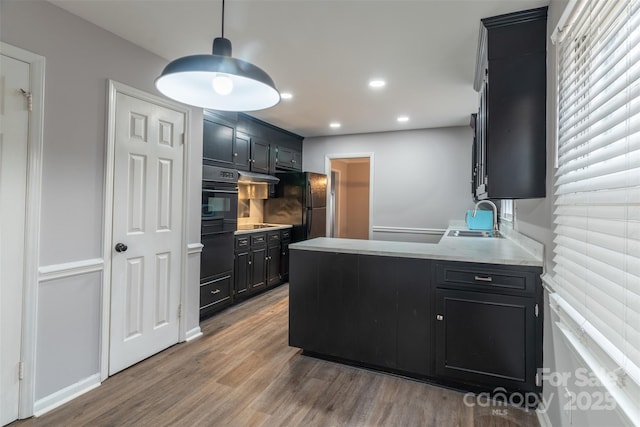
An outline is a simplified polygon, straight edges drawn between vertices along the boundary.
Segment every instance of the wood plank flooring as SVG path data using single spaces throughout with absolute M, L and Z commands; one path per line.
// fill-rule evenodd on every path
M 190 343 L 176 345 L 109 378 L 99 387 L 40 417 L 13 423 L 10 427 L 43 426 L 306 426 L 506 426 L 537 427 L 538 423 L 534 412 L 510 407 L 469 407 L 464 404 L 462 393 L 403 378 L 303 356 L 298 348 L 288 347 L 288 285 L 283 285 L 254 299 L 226 310 L 202 323 L 204 336 Z

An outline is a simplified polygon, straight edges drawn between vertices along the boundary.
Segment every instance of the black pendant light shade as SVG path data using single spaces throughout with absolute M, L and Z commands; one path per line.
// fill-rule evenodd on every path
M 161 93 L 170 98 L 183 103 L 199 107 L 224 111 L 254 111 L 272 107 L 280 101 L 280 96 L 273 81 L 267 73 L 260 68 L 248 62 L 231 57 L 231 43 L 227 38 L 222 37 L 214 39 L 212 54 L 195 55 L 179 58 L 169 63 L 155 82 L 156 87 Z

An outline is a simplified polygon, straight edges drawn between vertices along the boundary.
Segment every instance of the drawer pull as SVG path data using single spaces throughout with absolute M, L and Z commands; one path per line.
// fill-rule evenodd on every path
M 492 277 L 488 276 L 487 277 L 475 276 L 475 280 L 478 281 L 488 282 L 492 282 Z
M 214 295 L 219 293 L 222 291 L 219 289 L 214 289 L 216 290 L 212 290 L 211 293 L 212 294 Z

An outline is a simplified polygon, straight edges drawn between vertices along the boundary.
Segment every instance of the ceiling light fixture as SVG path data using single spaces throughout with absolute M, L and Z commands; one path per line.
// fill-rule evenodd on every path
M 286 92 L 282 92 L 281 94 L 280 92 L 281 99 L 286 100 L 292 99 L 293 97 L 292 93 Z
M 268 108 L 277 104 L 280 100 L 280 96 L 271 77 L 260 68 L 250 63 L 231 56 L 232 49 L 230 40 L 224 37 L 224 0 L 222 0 L 222 26 L 221 37 L 214 39 L 213 44 L 212 54 L 193 55 L 179 58 L 169 63 L 155 82 L 156 87 L 161 93 L 170 98 L 188 105 L 224 111 L 254 111 Z
M 376 88 L 375 89 L 384 87 L 386 84 L 386 82 L 384 80 L 380 79 L 374 79 L 369 82 L 369 86 L 372 88 Z
M 409 121 L 409 117 L 407 116 L 399 116 L 398 118 L 397 116 L 397 121 L 400 122 L 407 122 Z
M 332 128 L 340 128 L 341 126 L 341 124 L 337 122 L 333 122 L 328 125 Z

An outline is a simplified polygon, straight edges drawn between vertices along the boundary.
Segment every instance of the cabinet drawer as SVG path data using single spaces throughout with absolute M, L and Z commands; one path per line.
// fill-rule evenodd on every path
M 268 243 L 269 247 L 279 246 L 280 244 L 280 231 L 276 231 L 272 232 L 268 232 Z
M 250 245 L 250 240 L 248 236 L 241 236 L 243 237 L 236 236 L 235 243 L 235 250 L 238 251 L 244 250 L 248 250 Z
M 229 300 L 231 292 L 231 275 L 227 275 L 201 284 L 200 289 L 200 310 Z
M 251 246 L 252 248 L 265 246 L 266 244 L 266 234 L 264 233 L 260 233 L 258 234 L 252 234 L 251 237 Z
M 291 239 L 291 230 L 289 229 L 284 229 L 286 230 L 281 230 L 281 239 L 282 241 L 286 241 Z
M 533 272 L 527 270 L 525 266 L 522 269 L 489 265 L 461 263 L 437 263 L 436 267 L 437 281 L 438 285 L 460 285 L 471 286 L 475 288 L 484 287 L 490 289 L 494 292 L 497 289 L 530 292 L 533 292 L 535 287 L 535 276 Z

